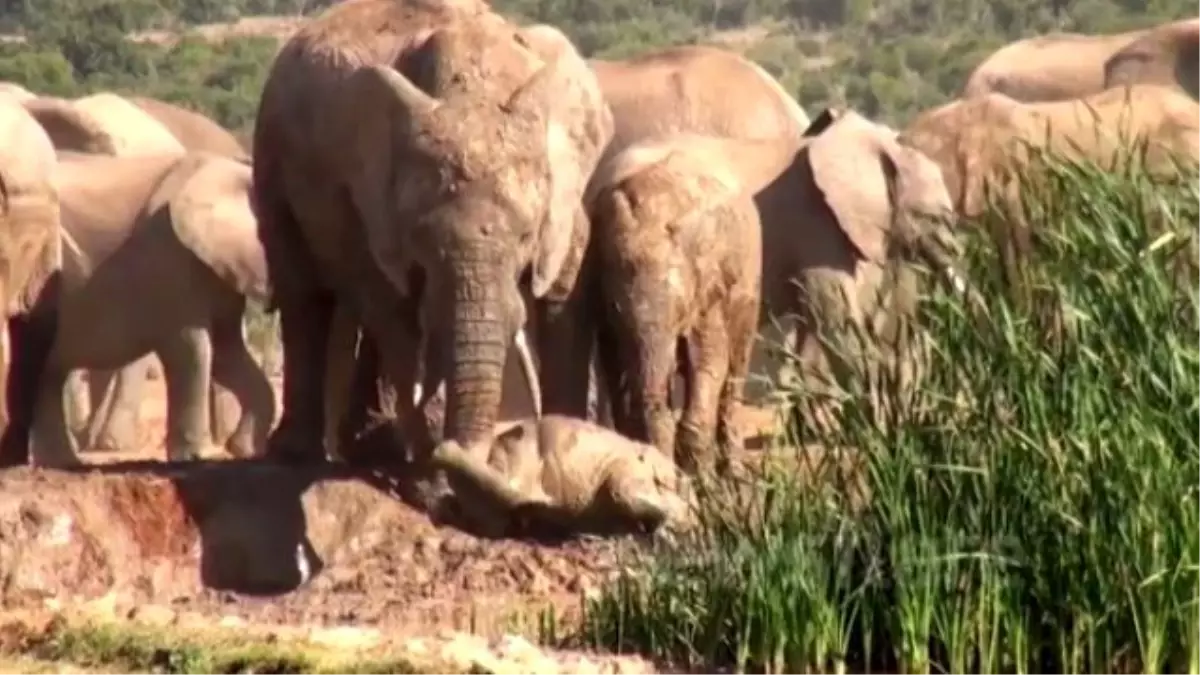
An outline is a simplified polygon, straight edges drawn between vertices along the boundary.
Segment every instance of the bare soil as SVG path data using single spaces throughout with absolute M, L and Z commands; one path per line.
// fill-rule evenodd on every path
M 222 457 L 186 465 L 166 464 L 162 447 L 165 402 L 160 381 L 149 383 L 152 394 L 144 401 L 142 448 L 84 455 L 90 466 L 77 472 L 15 468 L 0 473 L 0 605 L 8 610 L 69 606 L 109 597 L 118 615 L 149 604 L 226 621 L 240 619 L 251 624 L 372 627 L 390 634 L 431 635 L 453 629 L 491 637 L 515 633 L 535 638 L 540 613 L 552 610 L 560 627 L 578 618 L 583 597 L 617 570 L 623 555 L 640 544 L 633 539 L 576 541 L 557 545 L 509 540 L 485 540 L 433 521 L 398 498 L 388 481 L 343 467 L 293 467 L 262 461 L 233 461 Z M 771 425 L 771 413 L 750 409 L 744 422 L 749 436 Z

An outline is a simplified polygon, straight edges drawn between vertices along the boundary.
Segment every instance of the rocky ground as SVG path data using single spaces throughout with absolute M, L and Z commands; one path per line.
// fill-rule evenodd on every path
M 452 528 L 438 526 L 397 498 L 385 481 L 335 468 L 294 468 L 263 462 L 230 462 L 220 458 L 188 466 L 164 465 L 161 445 L 164 407 L 159 383 L 154 383 L 157 395 L 144 403 L 144 447 L 126 452 L 87 455 L 94 466 L 83 472 L 37 471 L 22 468 L 0 472 L 0 601 L 5 611 L 68 613 L 100 604 L 109 618 L 118 621 L 272 627 L 274 631 L 351 628 L 377 642 L 398 637 L 438 653 L 446 645 L 468 645 L 473 652 L 497 654 L 511 648 L 516 635 L 536 640 L 543 621 L 551 610 L 557 625 L 568 626 L 578 617 L 582 598 L 636 552 L 638 541 L 585 541 L 552 546 L 527 542 L 482 540 Z M 639 659 L 585 658 L 581 672 L 647 672 L 655 668 Z M 571 672 L 581 655 L 538 651 L 539 672 Z M 746 426 L 760 428 L 771 416 L 750 410 Z

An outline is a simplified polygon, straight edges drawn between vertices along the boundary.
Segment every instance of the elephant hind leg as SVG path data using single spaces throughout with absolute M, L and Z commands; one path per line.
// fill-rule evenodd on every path
M 62 394 L 68 372 L 55 365 L 53 351 L 57 322 L 56 312 L 51 309 L 9 319 L 9 360 L 4 384 L 8 418 L 0 443 L 0 466 L 23 464 L 32 459 L 38 466 L 68 466 L 80 463 L 67 430 Z
M 163 366 L 167 392 L 167 420 L 166 443 L 168 461 L 186 461 L 200 458 L 212 445 L 210 397 L 213 362 L 213 346 L 211 337 L 205 328 L 187 327 L 164 342 L 157 352 Z
M 245 339 L 241 313 L 237 313 L 220 321 L 213 329 L 212 375 L 214 383 L 230 391 L 236 399 L 241 409 L 237 424 L 225 444 L 227 451 L 235 457 L 262 456 L 266 451 L 268 438 L 275 415 L 275 395 L 269 380 L 252 356 Z
M 730 368 L 730 349 L 727 327 L 720 313 L 713 312 L 706 316 L 699 327 L 691 332 L 688 339 L 685 375 L 685 408 L 679 421 L 675 451 L 676 463 L 687 472 L 695 472 L 702 465 L 711 464 L 718 420 L 718 402 Z
M 734 308 L 728 326 L 728 369 L 718 398 L 717 447 L 722 456 L 720 460 L 723 466 L 727 466 L 732 457 L 744 449 L 744 438 L 735 421 L 743 403 L 747 378 L 754 350 L 758 309 L 757 303 L 745 303 L 747 306 Z
M 116 370 L 90 370 L 89 375 L 89 385 L 90 397 L 93 404 L 86 435 L 85 445 L 86 449 L 107 450 L 127 449 L 136 447 L 141 423 L 141 404 L 153 359 L 153 355 L 147 355 L 123 368 Z

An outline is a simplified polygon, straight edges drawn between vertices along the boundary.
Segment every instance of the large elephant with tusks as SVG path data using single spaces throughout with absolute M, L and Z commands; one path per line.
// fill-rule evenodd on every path
M 593 73 L 574 49 L 539 50 L 523 31 L 478 0 L 353 0 L 331 7 L 296 33 L 278 54 L 265 82 L 253 143 L 255 204 L 281 321 L 284 358 L 283 414 L 268 446 L 271 454 L 292 459 L 320 459 L 324 421 L 325 369 L 333 311 L 343 301 L 378 349 L 384 372 L 402 393 L 421 382 L 429 393 L 445 382 L 444 429 L 415 413 L 424 405 L 400 394 L 395 409 L 409 439 L 426 450 L 439 434 L 469 447 L 491 438 L 501 399 L 501 376 L 510 347 L 527 322 L 523 289 L 542 302 L 572 289 L 589 228 L 580 204 L 585 185 L 612 133 L 612 120 Z M 329 351 L 346 356 L 346 368 L 353 365 L 353 345 Z M 537 389 L 531 358 L 525 359 L 531 389 Z

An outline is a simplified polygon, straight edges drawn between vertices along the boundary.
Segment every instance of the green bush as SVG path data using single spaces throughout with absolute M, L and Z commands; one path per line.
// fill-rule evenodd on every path
M 841 410 L 841 429 L 825 446 L 857 448 L 858 478 L 804 482 L 781 470 L 765 473 L 750 507 L 734 507 L 712 495 L 702 501 L 700 531 L 638 563 L 589 604 L 583 634 L 600 647 L 647 652 L 682 664 L 784 672 L 1120 672 L 1196 672 L 1200 667 L 1198 607 L 1200 534 L 1198 413 L 1200 402 L 1195 225 L 1200 212 L 1195 171 L 1170 182 L 1154 182 L 1135 160 L 1113 173 L 1059 161 L 1025 175 L 1024 211 L 1037 225 L 1021 266 L 1021 293 L 1014 293 L 986 235 L 967 236 L 967 261 L 987 309 L 970 313 L 953 295 L 931 290 L 920 323 L 933 345 L 928 375 L 912 405 L 898 406 L 894 423 L 877 427 L 863 397 L 849 397 Z M 1011 222 L 998 208 L 983 220 Z M 991 223 L 980 222 L 970 232 L 992 232 Z

